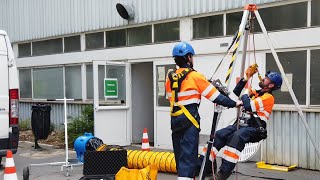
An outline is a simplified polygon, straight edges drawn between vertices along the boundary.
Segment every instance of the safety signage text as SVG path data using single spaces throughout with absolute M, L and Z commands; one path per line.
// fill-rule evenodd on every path
M 104 81 L 104 94 L 105 98 L 118 98 L 118 79 L 114 78 L 105 78 Z

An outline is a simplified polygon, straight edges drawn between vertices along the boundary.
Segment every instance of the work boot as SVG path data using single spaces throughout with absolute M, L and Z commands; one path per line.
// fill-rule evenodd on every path
M 219 172 L 215 174 L 215 180 L 227 180 L 230 176 L 232 173 L 233 172 L 224 172 L 220 170 Z

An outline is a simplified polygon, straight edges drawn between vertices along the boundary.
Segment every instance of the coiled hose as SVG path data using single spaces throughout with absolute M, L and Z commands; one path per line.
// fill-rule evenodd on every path
M 151 151 L 131 150 L 127 150 L 128 164 L 128 168 L 138 169 L 142 169 L 148 166 L 153 164 L 157 165 L 158 171 L 176 173 L 176 164 L 174 156 L 174 153 L 170 152 L 157 152 Z

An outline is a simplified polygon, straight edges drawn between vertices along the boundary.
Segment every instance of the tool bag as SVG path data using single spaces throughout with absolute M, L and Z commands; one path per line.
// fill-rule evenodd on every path
M 157 178 L 157 176 L 158 170 L 156 165 L 150 165 L 143 169 L 129 169 L 125 167 L 122 167 L 115 177 L 115 180 L 156 180 Z

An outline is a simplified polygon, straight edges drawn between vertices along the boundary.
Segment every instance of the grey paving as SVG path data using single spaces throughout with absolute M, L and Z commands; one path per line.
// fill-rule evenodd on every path
M 287 172 L 281 172 L 268 170 L 258 169 L 254 162 L 249 162 L 245 163 L 239 163 L 238 170 L 241 174 L 236 175 L 232 175 L 229 179 L 231 180 L 235 179 L 242 180 L 247 180 L 272 178 L 277 179 L 300 180 L 308 179 L 313 180 L 320 180 L 320 172 L 311 170 L 297 169 L 293 171 Z M 33 151 L 31 145 L 33 144 L 22 142 L 20 145 L 18 153 L 14 157 L 15 164 L 17 169 L 18 178 L 22 180 L 22 169 L 32 163 L 33 164 L 55 162 L 64 162 L 65 158 L 65 151 L 62 149 L 55 149 L 51 146 L 47 146 L 43 145 L 46 150 L 40 151 Z M 70 176 L 66 177 L 64 172 L 59 171 L 61 166 L 43 166 L 41 167 L 32 167 L 31 172 L 30 179 L 35 180 L 55 180 L 59 179 L 68 180 L 68 179 L 72 180 L 79 179 L 83 176 L 82 173 L 82 166 L 78 167 L 75 167 Z M 158 180 L 172 180 L 177 179 L 177 174 L 165 173 L 160 172 L 158 175 Z M 74 150 L 69 152 L 70 158 L 75 158 L 75 154 Z M 0 170 L 0 179 L 3 179 L 3 167 Z M 137 149 L 140 147 L 134 146 L 128 148 L 132 149 Z M 250 176 L 258 176 L 262 178 L 260 178 Z M 5 162 L 5 158 L 3 158 L 3 163 Z M 220 160 L 218 160 L 218 165 L 220 164 Z M 205 178 L 208 179 L 213 179 L 211 178 Z

